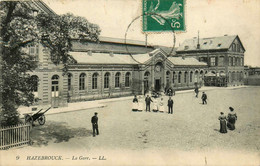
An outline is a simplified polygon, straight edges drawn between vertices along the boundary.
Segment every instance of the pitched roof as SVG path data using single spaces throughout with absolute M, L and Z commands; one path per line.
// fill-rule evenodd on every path
M 29 5 L 34 5 L 31 7 L 35 7 L 37 11 L 38 10 L 39 10 L 47 14 L 52 15 L 58 15 L 47 5 L 41 0 L 34 0 L 30 1 L 25 1 L 23 2 Z
M 137 40 L 125 39 L 127 40 L 120 38 L 115 38 L 109 37 L 99 36 L 100 43 L 101 42 L 115 43 L 126 44 L 124 43 L 132 45 L 138 45 L 145 46 L 146 44 L 146 42 L 144 41 Z M 146 45 L 150 46 L 149 44 Z
M 198 40 L 197 38 L 187 39 L 178 47 L 177 52 L 180 51 L 184 51 L 201 50 L 212 50 L 225 49 L 229 49 L 229 48 L 236 37 L 239 37 L 236 35 L 230 36 L 226 36 L 226 35 L 224 36 L 217 37 L 203 38 L 199 39 L 200 49 L 197 49 Z
M 131 56 L 132 55 L 126 54 L 119 54 L 99 53 L 91 53 L 91 55 L 87 52 L 70 52 L 69 55 L 79 64 L 124 64 L 133 65 L 140 64 L 144 64 L 150 60 L 152 58 L 151 55 L 155 54 L 162 50 L 158 49 L 157 49 L 149 53 L 143 54 L 135 54 Z M 204 62 L 199 62 L 196 58 L 188 57 L 184 58 L 180 57 L 168 57 L 168 60 L 175 65 L 184 66 L 206 66 L 208 65 Z
M 190 57 L 184 57 L 186 58 L 178 57 L 168 57 L 168 60 L 171 61 L 174 65 L 187 66 L 207 66 L 207 63 L 203 62 L 199 62 L 196 58 Z
M 133 60 L 133 59 L 130 55 L 124 54 L 126 55 L 121 54 L 117 54 L 101 53 L 91 53 L 91 55 L 90 55 L 86 52 L 70 52 L 69 55 L 71 55 L 74 60 L 79 64 L 138 64 L 137 62 Z

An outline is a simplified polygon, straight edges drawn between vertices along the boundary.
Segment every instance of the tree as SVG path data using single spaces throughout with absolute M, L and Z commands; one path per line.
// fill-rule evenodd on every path
M 0 114 L 1 125 L 5 126 L 8 125 L 16 125 L 19 121 L 19 117 L 17 109 L 20 105 L 30 106 L 34 101 L 34 96 L 32 92 L 35 87 L 38 80 L 31 76 L 28 72 L 33 71 L 37 66 L 37 62 L 33 59 L 36 57 L 29 55 L 26 51 L 26 49 L 29 44 L 42 43 L 51 50 L 51 55 L 52 59 L 55 64 L 63 64 L 65 73 L 69 59 L 68 52 L 72 49 L 71 39 L 76 38 L 80 40 L 85 39 L 94 41 L 98 41 L 98 36 L 100 33 L 100 29 L 97 25 L 89 23 L 85 18 L 72 15 L 73 14 L 57 15 L 48 15 L 47 13 L 39 12 L 36 17 L 35 12 L 35 8 L 27 2 L 23 1 L 0 1 L 0 18 L 1 22 L 0 31 L 0 38 L 2 39 L 1 46 L 2 51 L 0 55 L 2 59 L 1 63 L 2 69 L 2 83 L 1 87 L 2 101 L 2 110 Z

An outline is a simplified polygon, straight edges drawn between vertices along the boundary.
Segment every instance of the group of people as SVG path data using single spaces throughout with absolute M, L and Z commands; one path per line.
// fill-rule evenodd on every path
M 205 104 L 207 104 L 207 96 L 205 92 L 203 92 L 201 97 L 202 101 L 203 106 Z M 198 98 L 199 90 L 198 86 L 197 88 L 196 86 L 194 90 L 195 94 L 195 97 Z
M 167 111 L 165 111 L 164 105 L 164 101 L 163 98 L 160 98 L 160 100 L 156 99 L 156 98 L 152 100 L 150 96 L 148 94 L 146 97 L 144 101 L 143 101 L 141 95 L 139 98 L 139 100 L 138 100 L 136 95 L 135 94 L 133 101 L 133 106 L 132 111 L 138 111 L 140 112 L 144 110 L 144 103 L 145 101 L 145 108 L 146 112 L 151 112 L 151 103 L 153 103 L 153 107 L 152 111 L 155 112 L 161 112 L 161 113 L 165 112 L 167 113 Z M 171 97 L 169 97 L 167 107 L 168 105 L 168 112 L 169 114 L 173 114 L 173 105 L 174 103 Z
M 237 119 L 237 116 L 235 112 L 234 113 L 234 108 L 230 107 L 229 108 L 230 112 L 228 113 L 228 117 L 225 116 L 223 112 L 221 112 L 219 118 L 218 118 L 220 122 L 220 133 L 227 133 L 227 128 L 231 130 L 235 130 L 235 123 Z

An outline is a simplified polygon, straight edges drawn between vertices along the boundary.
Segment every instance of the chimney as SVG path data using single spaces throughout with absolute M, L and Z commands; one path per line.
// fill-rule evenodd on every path
M 185 60 L 185 55 L 182 55 L 182 59 Z
M 92 52 L 93 51 L 89 50 L 87 52 L 89 56 L 92 56 Z
M 197 49 L 200 49 L 200 44 L 197 44 Z
M 198 32 L 198 38 L 197 49 L 200 49 L 199 36 L 199 30 Z

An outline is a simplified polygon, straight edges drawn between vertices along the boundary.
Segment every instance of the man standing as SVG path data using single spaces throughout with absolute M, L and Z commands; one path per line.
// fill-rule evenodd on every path
M 99 135 L 98 124 L 98 119 L 97 114 L 99 113 L 95 112 L 94 114 L 96 114 L 92 117 L 91 121 L 93 130 L 93 137 L 95 137 L 95 131 L 97 135 Z
M 171 114 L 169 113 L 173 114 L 173 103 L 174 103 L 172 99 L 170 98 L 172 97 L 169 97 L 168 104 L 168 114 Z
M 146 98 L 145 97 L 146 107 L 146 112 L 149 111 L 150 113 L 150 103 L 153 102 L 149 96 L 148 94 Z
M 196 96 L 194 97 L 198 98 L 198 95 L 199 91 L 198 87 L 195 87 L 195 91 L 194 89 Z
M 207 100 L 206 102 L 207 98 L 207 96 L 204 91 L 201 98 L 202 100 L 202 104 L 205 104 L 203 103 L 207 104 Z

